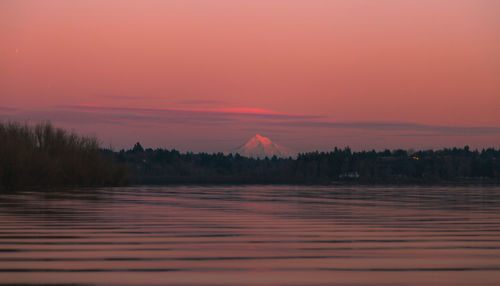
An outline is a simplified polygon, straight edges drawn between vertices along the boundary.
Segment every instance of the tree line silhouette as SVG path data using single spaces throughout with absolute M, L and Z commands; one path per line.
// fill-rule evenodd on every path
M 79 186 L 121 185 L 130 182 L 127 166 L 117 164 L 112 155 L 102 151 L 96 138 L 80 136 L 52 126 L 49 122 L 36 124 L 32 126 L 15 122 L 0 122 L 0 188 L 8 189 L 24 187 Z
M 326 184 L 342 182 L 377 183 L 389 184 L 398 183 L 446 183 L 469 182 L 500 183 L 500 149 L 471 150 L 467 145 L 463 148 L 451 148 L 411 152 L 404 150 L 364 151 L 354 152 L 349 148 L 340 149 L 336 147 L 330 152 L 311 152 L 298 154 L 297 158 L 280 159 L 276 157 L 261 159 L 246 158 L 236 154 L 181 153 L 175 150 L 143 148 L 139 142 L 131 149 L 114 152 L 116 161 L 127 165 L 134 182 L 142 184 L 191 183 L 243 183 Z
M 500 183 L 500 149 L 471 150 L 468 146 L 461 148 L 450 148 L 412 152 L 404 150 L 364 151 L 354 152 L 349 148 L 334 148 L 329 152 L 311 152 L 298 154 L 296 158 L 273 158 L 257 159 L 244 157 L 237 154 L 209 153 L 181 153 L 175 150 L 143 148 L 138 142 L 131 149 L 116 151 L 100 147 L 96 138 L 80 136 L 52 126 L 50 123 L 41 123 L 33 126 L 12 122 L 0 122 L 0 188 L 13 189 L 21 187 L 80 186 L 97 186 L 135 184 L 211 183 L 216 184 L 325 184 L 348 183 L 384 184 L 417 183 Z

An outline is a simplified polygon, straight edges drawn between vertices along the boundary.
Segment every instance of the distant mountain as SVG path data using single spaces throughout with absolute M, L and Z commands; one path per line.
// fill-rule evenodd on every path
M 281 158 L 295 157 L 295 154 L 289 149 L 273 142 L 268 138 L 257 134 L 247 142 L 233 151 L 233 153 L 237 153 L 242 156 L 254 158 L 258 158 L 262 159 L 266 157 L 271 158 L 274 156 Z

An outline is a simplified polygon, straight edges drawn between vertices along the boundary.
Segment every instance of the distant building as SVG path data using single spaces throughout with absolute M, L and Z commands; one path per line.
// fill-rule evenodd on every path
M 355 171 L 356 172 L 345 172 L 344 174 L 340 174 L 339 177 L 340 178 L 358 178 L 360 177 L 359 173 Z

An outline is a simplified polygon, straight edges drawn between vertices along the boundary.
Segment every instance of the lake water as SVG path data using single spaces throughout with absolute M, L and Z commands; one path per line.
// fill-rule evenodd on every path
M 31 192 L 0 195 L 0 285 L 34 284 L 39 285 L 500 285 L 500 187 L 327 187 L 281 186 L 169 186 L 165 187 L 141 187 L 86 189 L 42 194 Z

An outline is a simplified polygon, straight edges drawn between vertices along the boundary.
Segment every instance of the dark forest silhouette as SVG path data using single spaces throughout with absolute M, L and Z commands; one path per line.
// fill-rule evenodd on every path
M 385 184 L 486 183 L 500 183 L 500 149 L 469 150 L 469 147 L 411 152 L 403 150 L 367 151 L 354 152 L 348 148 L 340 149 L 336 147 L 330 152 L 318 152 L 300 153 L 296 158 L 281 159 L 276 157 L 261 159 L 248 158 L 235 154 L 181 153 L 175 150 L 143 148 L 139 142 L 130 149 L 117 152 L 100 147 L 96 138 L 80 136 L 54 127 L 49 123 L 43 123 L 33 126 L 12 122 L 0 124 L 0 188 L 63 186 L 94 186 L 121 185 L 129 183 L 142 184 L 203 183 L 246 184 L 324 184 L 347 183 Z
M 378 183 L 384 184 L 405 183 L 448 183 L 469 182 L 500 183 L 500 150 L 490 149 L 470 151 L 469 147 L 411 152 L 403 150 L 368 151 L 354 152 L 348 148 L 340 149 L 336 147 L 330 152 L 312 152 L 298 154 L 296 159 L 283 159 L 277 158 L 253 159 L 234 154 L 181 153 L 175 150 L 143 148 L 139 142 L 133 148 L 114 153 L 117 161 L 128 165 L 135 183 L 145 184 L 186 183 L 262 183 L 305 184 L 327 184 L 339 182 Z
M 52 126 L 50 123 L 41 123 L 34 126 L 12 122 L 0 123 L 0 187 L 9 188 L 28 186 L 44 187 L 49 186 L 83 186 L 116 185 L 128 183 L 127 167 L 116 164 L 110 154 L 104 154 L 100 148 L 96 138 L 80 136 Z

